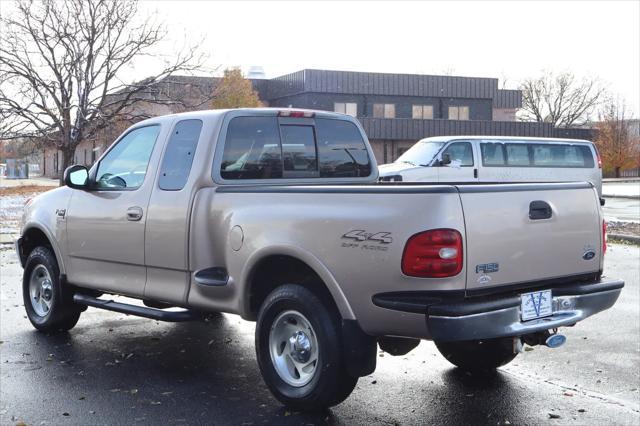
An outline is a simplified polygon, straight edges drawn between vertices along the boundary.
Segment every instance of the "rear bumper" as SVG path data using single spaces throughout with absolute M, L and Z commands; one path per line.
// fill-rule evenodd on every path
M 607 309 L 614 305 L 624 285 L 623 280 L 606 280 L 597 282 L 551 287 L 553 302 L 553 316 L 522 322 L 520 316 L 520 295 L 493 296 L 489 299 L 476 300 L 467 298 L 452 301 L 441 293 L 435 298 L 423 294 L 411 299 L 408 293 L 404 293 L 401 299 L 390 294 L 374 296 L 374 304 L 385 308 L 408 312 L 424 311 L 431 340 L 440 341 L 461 341 L 525 335 L 564 326 L 570 326 L 590 316 Z

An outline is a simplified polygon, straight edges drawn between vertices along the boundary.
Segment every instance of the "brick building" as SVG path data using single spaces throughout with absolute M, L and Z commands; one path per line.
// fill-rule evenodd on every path
M 498 79 L 488 78 L 334 71 L 307 69 L 271 79 L 251 79 L 252 83 L 266 106 L 304 108 L 337 111 L 355 116 L 360 120 L 371 142 L 377 160 L 380 164 L 393 161 L 414 143 L 424 137 L 443 135 L 487 135 L 577 138 L 590 139 L 592 134 L 590 129 L 558 129 L 547 123 L 518 122 L 515 115 L 522 103 L 521 91 L 498 89 Z M 90 141 L 83 142 L 76 150 L 75 159 L 76 164 L 91 165 L 131 122 L 145 117 L 208 108 L 209 99 L 218 79 L 209 77 L 171 76 L 155 85 L 141 102 L 136 103 L 131 115 L 138 118 L 106 128 Z M 56 177 L 62 172 L 60 162 L 61 154 L 50 149 L 45 151 L 41 168 L 46 176 Z M 154 100 L 165 100 L 167 104 L 159 104 Z

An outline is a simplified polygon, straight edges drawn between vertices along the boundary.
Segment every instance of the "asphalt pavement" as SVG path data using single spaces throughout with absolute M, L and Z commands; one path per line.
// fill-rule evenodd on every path
M 606 274 L 627 280 L 619 302 L 608 311 L 562 331 L 569 339 L 563 347 L 554 350 L 538 346 L 518 356 L 512 363 L 490 376 L 472 376 L 461 372 L 442 359 L 431 342 L 424 342 L 407 356 L 395 357 L 380 353 L 376 373 L 361 379 L 348 401 L 323 413 L 305 414 L 286 410 L 270 395 L 259 374 L 254 354 L 253 325 L 232 315 L 219 315 L 204 323 L 163 323 L 89 308 L 71 332 L 55 336 L 36 332 L 25 317 L 20 288 L 21 269 L 12 250 L 1 250 L 0 324 L 0 421 L 1 425 L 196 424 L 423 424 L 453 425 L 470 424 L 640 424 L 640 324 L 639 247 L 611 244 L 606 259 Z

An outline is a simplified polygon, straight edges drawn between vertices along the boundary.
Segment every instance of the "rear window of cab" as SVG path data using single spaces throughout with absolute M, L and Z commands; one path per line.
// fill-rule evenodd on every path
M 358 128 L 350 121 L 319 118 L 297 122 L 280 122 L 277 117 L 250 116 L 233 118 L 228 126 L 220 170 L 220 175 L 223 179 L 232 180 L 296 178 L 347 178 L 366 177 L 371 174 L 371 163 L 365 142 Z

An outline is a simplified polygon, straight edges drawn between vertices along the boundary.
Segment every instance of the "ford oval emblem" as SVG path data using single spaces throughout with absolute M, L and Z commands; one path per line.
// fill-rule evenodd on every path
M 592 260 L 596 255 L 595 251 L 591 250 L 587 250 L 582 256 L 583 259 L 586 260 Z

